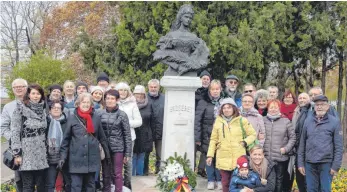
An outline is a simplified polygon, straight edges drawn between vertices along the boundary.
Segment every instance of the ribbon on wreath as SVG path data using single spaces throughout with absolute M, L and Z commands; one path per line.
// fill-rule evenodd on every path
M 195 192 L 195 191 L 188 183 L 188 178 L 189 177 L 185 176 L 184 177 L 176 179 L 176 183 L 177 183 L 174 187 L 170 192 L 181 192 L 182 188 L 184 190 L 182 191 L 189 192 Z

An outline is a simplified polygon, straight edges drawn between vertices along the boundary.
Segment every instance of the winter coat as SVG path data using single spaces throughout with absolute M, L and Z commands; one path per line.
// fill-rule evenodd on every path
M 210 141 L 210 139 L 213 127 L 213 124 L 215 120 L 215 109 L 216 105 L 212 103 L 212 101 L 208 94 L 206 94 L 204 99 L 199 101 L 195 112 L 194 134 L 195 138 L 195 142 L 201 142 L 201 152 L 206 153 L 207 153 Z M 219 101 L 221 101 L 222 97 L 220 97 L 218 101 L 217 108 L 219 105 Z
M 246 149 L 239 143 L 242 141 L 246 142 L 249 146 L 256 138 L 256 133 L 252 126 L 247 119 L 240 116 L 233 118 L 229 123 L 220 116 L 217 116 L 213 128 L 210 140 L 210 144 L 208 150 L 207 157 L 213 157 L 216 152 L 216 166 L 218 169 L 230 171 L 236 168 L 237 163 L 237 159 L 241 156 L 246 154 Z M 241 122 L 247 136 L 244 140 L 241 127 Z
M 199 101 L 205 98 L 208 93 L 208 89 L 209 88 L 202 87 L 198 88 L 195 92 L 195 108 L 196 110 Z
M 133 129 L 138 128 L 142 125 L 142 120 L 140 112 L 137 106 L 135 97 L 134 96 L 130 96 L 123 100 L 119 100 L 117 103 L 119 107 L 119 109 L 123 111 L 127 114 L 129 121 L 131 133 L 132 142 L 133 141 L 136 139 L 135 130 Z
M 276 180 L 276 176 L 275 167 L 274 169 L 275 164 L 272 162 L 268 160 L 267 172 L 266 176 L 267 184 L 264 186 L 256 187 L 252 190 L 255 192 L 271 192 L 275 190 Z
M 21 171 L 25 171 L 42 170 L 48 167 L 47 157 L 46 138 L 47 121 L 46 120 L 46 112 L 44 108 L 44 101 L 40 103 L 32 103 L 31 100 L 27 106 L 23 104 L 19 105 L 14 111 L 12 116 L 11 127 L 12 134 L 11 137 L 11 147 L 14 154 L 22 157 L 22 163 L 19 169 Z
M 152 107 L 152 111 L 153 111 L 151 118 L 151 126 L 153 139 L 154 141 L 161 140 L 162 140 L 163 126 L 164 114 L 165 96 L 162 94 L 160 92 L 158 96 L 151 96 L 148 92 L 149 105 L 153 106 Z
M 264 123 L 263 118 L 258 112 L 255 108 L 253 108 L 249 110 L 251 111 L 246 112 L 242 112 L 241 115 L 247 119 L 251 124 L 253 128 L 254 128 L 256 132 L 257 138 L 259 141 L 259 143 L 262 147 L 264 144 L 266 135 L 265 131 L 265 127 Z M 259 139 L 259 133 L 261 133 L 264 135 L 264 139 Z
M 229 188 L 229 192 L 239 192 L 245 187 L 252 189 L 256 187 L 258 187 L 262 186 L 261 183 L 260 177 L 259 177 L 258 173 L 255 172 L 249 169 L 248 178 L 245 179 L 240 177 L 238 174 L 239 170 L 237 169 L 236 168 L 233 172 Z
M 304 167 L 304 162 L 313 163 L 323 163 L 332 162 L 332 170 L 338 171 L 341 166 L 342 159 L 343 153 L 343 140 L 341 126 L 339 119 L 327 113 L 319 122 L 315 113 L 307 118 L 304 125 L 302 134 L 300 139 L 300 143 L 298 153 L 298 167 Z
M 234 100 L 237 105 L 237 107 L 241 107 L 242 105 L 242 100 L 241 102 L 242 98 L 242 94 L 236 90 L 236 93 L 234 97 L 231 97 L 229 91 L 228 93 L 227 87 L 226 87 L 223 92 L 225 97 L 226 98 L 230 98 L 234 99 Z
M 299 107 L 299 106 L 294 110 L 294 114 L 293 117 L 292 122 L 296 136 L 295 152 L 297 152 L 299 146 L 301 134 L 303 129 L 304 123 L 306 119 L 310 113 L 309 111 L 310 107 L 310 104 L 308 104 L 302 107 Z
M 110 152 L 115 153 L 124 153 L 126 157 L 130 157 L 131 156 L 132 144 L 129 120 L 127 114 L 123 111 L 119 110 L 118 107 L 111 112 L 107 112 L 106 109 L 101 110 L 99 114 L 101 118 L 101 124 L 104 132 L 107 139 Z
M 107 140 L 105 136 L 104 132 L 101 126 L 100 116 L 96 115 L 94 111 L 92 113 L 92 119 L 94 127 L 94 134 L 88 134 L 86 130 L 86 124 L 85 120 L 80 117 L 77 113 L 77 108 L 73 114 L 69 116 L 63 141 L 60 150 L 60 159 L 65 161 L 69 166 L 69 173 L 88 173 L 95 172 L 99 170 L 101 160 L 100 156 L 99 143 L 101 144 L 104 150 L 106 158 L 110 158 L 110 155 Z M 66 161 L 68 157 L 68 163 Z
M 58 148 L 52 147 L 51 149 L 48 145 L 48 162 L 50 165 L 53 164 L 58 164 L 58 163 L 60 159 L 60 148 Z M 63 132 L 63 134 L 66 130 L 67 122 L 67 117 L 65 113 L 63 112 L 62 114 L 64 118 L 65 119 L 60 120 L 61 128 Z M 51 122 L 51 120 L 48 115 L 47 118 L 47 129 L 46 136 L 48 136 L 49 127 Z M 48 140 L 48 138 L 45 139 Z
M 17 107 L 17 105 L 20 105 L 21 101 L 19 100 L 14 100 L 4 105 L 4 106 L 2 110 L 1 119 L 1 136 L 3 136 L 9 141 L 11 138 L 11 131 L 10 127 L 11 123 L 12 115 L 14 111 Z
M 282 102 L 281 105 L 280 110 L 281 114 L 282 114 L 287 117 L 291 122 L 294 114 L 294 111 L 297 105 L 294 103 L 290 105 L 286 105 L 286 104 Z
M 291 151 L 295 144 L 296 140 L 296 138 L 294 130 L 292 124 L 288 118 L 283 117 L 279 117 L 271 121 L 268 117 L 264 117 L 264 121 L 266 133 L 266 137 L 264 145 L 264 150 L 265 156 L 269 158 L 272 161 L 283 162 L 289 160 L 288 153 L 291 152 Z M 281 147 L 285 148 L 285 154 L 281 155 L 280 150 Z
M 153 148 L 153 138 L 152 133 L 151 124 L 152 109 L 151 105 L 148 104 L 148 98 L 146 94 L 145 104 L 138 105 L 142 119 L 143 121 L 142 126 L 137 129 L 135 129 L 136 137 L 135 143 L 133 151 L 135 153 L 151 152 Z

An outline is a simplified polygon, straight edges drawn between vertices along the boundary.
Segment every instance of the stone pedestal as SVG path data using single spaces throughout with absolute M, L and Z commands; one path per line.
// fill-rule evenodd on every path
M 194 169 L 194 149 L 195 145 L 194 136 L 194 128 L 195 106 L 195 93 L 196 89 L 202 86 L 201 80 L 197 77 L 177 76 L 164 76 L 161 80 L 160 84 L 165 88 L 165 100 L 164 119 L 162 143 L 162 147 L 161 156 L 162 160 L 166 160 L 168 157 L 173 156 L 176 151 L 178 155 L 183 157 L 185 153 L 187 153 L 187 157 L 190 161 L 191 168 Z

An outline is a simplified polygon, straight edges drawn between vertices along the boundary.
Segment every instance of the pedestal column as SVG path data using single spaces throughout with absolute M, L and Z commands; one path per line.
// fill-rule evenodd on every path
M 161 156 L 162 160 L 166 160 L 168 157 L 173 156 L 176 151 L 178 155 L 183 157 L 185 153 L 187 153 L 187 157 L 190 161 L 191 169 L 194 170 L 194 150 L 195 146 L 194 133 L 195 104 L 195 93 L 196 89 L 202 86 L 201 80 L 197 77 L 177 76 L 164 76 L 161 80 L 160 84 L 165 88 L 165 97 L 164 120 L 163 128 L 162 147 Z

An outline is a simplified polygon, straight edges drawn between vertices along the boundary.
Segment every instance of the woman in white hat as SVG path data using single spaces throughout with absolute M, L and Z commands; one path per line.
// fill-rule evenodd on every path
M 136 129 L 135 130 L 136 136 L 135 143 L 133 151 L 134 152 L 133 157 L 133 169 L 132 174 L 133 176 L 140 175 L 140 176 L 144 175 L 144 167 L 145 153 L 149 153 L 152 151 L 153 147 L 153 142 L 152 131 L 150 125 L 150 121 L 152 114 L 152 109 L 151 104 L 148 103 L 147 92 L 146 94 L 145 87 L 141 85 L 136 85 L 134 90 L 134 94 L 138 108 L 139 108 L 142 119 L 142 126 Z
M 121 82 L 116 85 L 116 89 L 119 93 L 120 97 L 117 103 L 119 105 L 119 109 L 123 111 L 127 114 L 129 121 L 131 133 L 132 143 L 132 148 L 133 148 L 136 137 L 134 128 L 139 128 L 142 124 L 142 118 L 134 96 L 132 94 L 130 88 L 128 84 L 124 82 Z M 124 166 L 124 186 L 130 189 L 131 189 L 131 185 L 132 165 L 132 160 L 129 160 Z M 131 154 L 131 159 L 132 157 L 132 152 Z

